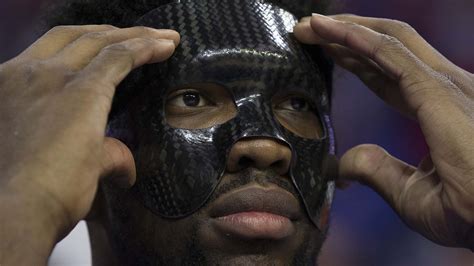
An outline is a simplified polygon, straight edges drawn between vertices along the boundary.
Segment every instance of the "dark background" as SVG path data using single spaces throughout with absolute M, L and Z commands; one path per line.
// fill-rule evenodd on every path
M 320 261 L 321 265 L 362 265 L 428 265 L 438 266 L 451 265 L 470 266 L 474 265 L 474 255 L 467 250 L 442 247 L 432 243 L 408 229 L 382 199 L 368 188 L 353 183 L 349 188 L 343 191 L 337 191 L 332 214 L 332 227 Z M 339 154 L 358 144 L 367 143 L 374 143 L 382 146 L 395 156 L 414 165 L 428 152 L 422 135 L 416 123 L 402 117 L 396 112 L 388 107 L 368 90 L 351 74 L 338 69 L 335 74 L 336 86 L 334 93 L 333 114 L 337 137 Z M 358 0 L 346 0 L 336 2 L 334 12 L 354 13 L 359 15 L 390 18 L 404 21 L 410 24 L 439 51 L 455 63 L 471 72 L 474 72 L 474 53 L 472 49 L 474 42 L 473 28 L 474 24 L 474 0 L 390 0 L 380 1 Z M 37 17 L 41 6 L 52 0 L 0 0 L 0 62 L 4 62 L 16 55 L 34 41 L 39 35 L 33 30 L 38 21 Z M 69 265 L 77 265 L 70 261 Z

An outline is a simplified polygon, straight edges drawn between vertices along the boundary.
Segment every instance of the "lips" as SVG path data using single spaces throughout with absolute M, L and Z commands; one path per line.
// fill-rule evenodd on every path
M 271 239 L 276 240 L 285 238 L 291 235 L 295 232 L 293 221 L 300 219 L 301 212 L 298 201 L 291 193 L 276 186 L 264 187 L 254 185 L 242 188 L 226 194 L 218 198 L 212 205 L 210 211 L 210 215 L 213 219 L 213 223 L 216 228 L 225 235 L 245 239 Z

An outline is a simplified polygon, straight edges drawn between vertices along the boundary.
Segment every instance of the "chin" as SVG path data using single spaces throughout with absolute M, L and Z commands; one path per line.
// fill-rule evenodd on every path
M 269 253 L 251 254 L 225 254 L 217 252 L 214 254 L 208 254 L 205 256 L 205 260 L 201 260 L 205 263 L 199 265 L 276 265 L 297 265 L 295 266 L 304 265 L 317 265 L 317 254 L 307 254 L 307 250 L 303 251 L 299 251 L 293 254 L 274 254 L 270 252 Z
M 218 261 L 217 260 L 215 265 L 270 265 L 274 266 L 281 265 L 295 265 L 293 260 L 277 258 L 267 255 L 261 254 L 256 255 L 245 255 L 224 257 Z M 311 265 L 306 263 L 302 265 Z
M 318 255 L 326 236 L 326 232 L 322 232 L 310 222 L 309 218 L 305 215 L 292 222 L 294 229 L 292 233 L 280 239 L 243 238 L 242 236 L 229 234 L 213 224 L 214 220 L 205 208 L 194 214 L 181 219 L 164 219 L 152 213 L 141 204 L 128 192 L 105 189 L 107 212 L 105 226 L 114 254 L 123 265 L 316 265 Z

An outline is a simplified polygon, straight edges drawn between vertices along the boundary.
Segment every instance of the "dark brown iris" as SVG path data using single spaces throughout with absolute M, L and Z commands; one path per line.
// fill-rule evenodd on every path
M 292 98 L 291 99 L 291 104 L 292 108 L 296 111 L 303 111 L 307 110 L 307 105 L 308 105 L 305 99 L 301 98 L 294 97 Z
M 187 93 L 183 95 L 183 101 L 185 105 L 191 107 L 195 107 L 199 105 L 201 98 L 200 100 L 200 96 L 198 93 L 194 93 L 190 92 L 192 93 Z

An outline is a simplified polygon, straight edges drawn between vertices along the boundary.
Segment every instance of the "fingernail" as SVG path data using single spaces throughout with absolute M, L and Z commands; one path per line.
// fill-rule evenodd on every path
M 178 44 L 174 41 L 169 39 L 158 39 L 158 40 L 167 44 L 168 45 L 172 45 L 176 47 L 177 45 Z
M 312 17 L 316 17 L 320 19 L 322 19 L 328 21 L 333 21 L 335 20 L 327 16 L 320 14 L 316 13 L 312 13 Z

